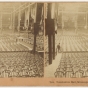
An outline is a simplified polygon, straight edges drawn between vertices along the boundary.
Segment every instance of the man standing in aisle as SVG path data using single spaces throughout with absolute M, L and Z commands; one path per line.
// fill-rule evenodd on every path
M 60 50 L 60 42 L 57 46 L 58 54 Z

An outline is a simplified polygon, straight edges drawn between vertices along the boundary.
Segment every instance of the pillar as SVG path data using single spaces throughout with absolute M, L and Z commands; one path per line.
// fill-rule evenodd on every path
M 3 30 L 2 27 L 2 11 L 1 13 L 1 34 Z
M 21 15 L 21 11 L 19 7 L 18 18 L 18 28 L 17 26 L 19 35 L 20 37 L 20 27 Z
M 12 23 L 12 27 L 14 34 L 15 32 L 15 12 L 11 13 L 14 15 L 12 15 L 13 19 L 12 17 L 13 20 Z
M 87 11 L 86 13 L 86 30 L 87 28 Z
M 63 7 L 61 13 L 62 11 L 62 34 L 64 34 L 63 25 Z

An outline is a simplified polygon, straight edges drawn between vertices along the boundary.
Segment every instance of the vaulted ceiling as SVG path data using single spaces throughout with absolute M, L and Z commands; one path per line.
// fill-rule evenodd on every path
M 63 10 L 63 11 L 76 12 L 74 11 L 79 12 L 88 12 L 88 2 L 82 3 L 84 2 L 79 3 L 77 2 L 73 3 L 75 2 L 71 3 L 73 2 L 69 3 L 71 2 L 67 3 L 59 3 L 58 6 L 59 6 L 58 9 L 59 11 Z
M 12 10 L 13 12 L 15 8 L 16 9 L 25 4 L 25 2 L 2 2 L 4 3 L 0 2 L 0 12 L 10 12 L 11 14 Z

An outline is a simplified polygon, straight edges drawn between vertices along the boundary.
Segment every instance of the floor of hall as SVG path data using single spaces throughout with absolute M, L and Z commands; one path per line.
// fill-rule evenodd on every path
M 55 60 L 53 60 L 53 64 L 49 65 L 46 67 L 45 68 L 45 77 L 55 77 L 54 74 L 56 70 L 56 68 L 57 68 L 59 64 L 61 59 L 62 53 L 58 53 L 55 58 Z

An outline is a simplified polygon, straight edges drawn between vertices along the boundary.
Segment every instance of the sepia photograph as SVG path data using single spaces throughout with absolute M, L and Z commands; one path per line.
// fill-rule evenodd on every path
M 5 78 L 16 77 L 14 78 L 23 77 L 44 77 L 44 3 L 26 2 L 0 2 L 0 78 Z
M 50 2 L 45 0 L 45 1 L 39 0 L 41 1 L 23 1 L 25 0 L 21 1 L 17 0 L 15 1 L 11 1 L 5 2 L 7 1 L 1 2 L 0 0 L 0 85 L 3 86 L 43 86 L 41 87 L 48 86 L 87 86 L 88 84 L 88 2 L 84 2 L 78 1 L 80 2 L 73 1 L 75 2 L 68 1 L 66 2 L 62 0 L 56 2 L 55 0 L 53 1 L 50 0 Z
M 45 4 L 46 8 L 45 9 L 45 64 L 45 77 L 63 78 L 88 78 L 88 2 L 84 3 L 85 2 L 65 2 L 67 3 L 61 2 L 57 2 L 59 3 L 47 3 Z

